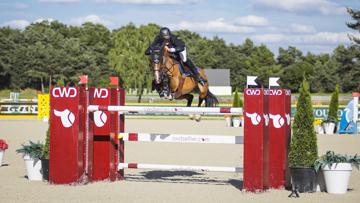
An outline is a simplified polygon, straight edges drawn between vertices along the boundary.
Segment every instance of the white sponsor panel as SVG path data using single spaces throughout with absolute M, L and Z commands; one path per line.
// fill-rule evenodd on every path
M 215 95 L 220 96 L 225 95 L 223 96 L 228 96 L 232 95 L 232 87 L 230 86 L 209 86 L 209 88 L 210 92 L 214 94 Z

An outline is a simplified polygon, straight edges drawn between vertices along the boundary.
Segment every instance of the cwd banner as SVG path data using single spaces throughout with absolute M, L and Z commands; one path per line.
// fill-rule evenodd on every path
M 51 107 L 50 118 L 50 130 L 51 134 L 50 138 L 49 171 L 49 182 L 56 184 L 66 184 L 78 181 L 84 172 L 84 161 L 83 157 L 84 147 L 83 138 L 79 131 L 80 112 L 85 110 L 78 108 L 82 105 L 80 104 L 79 87 L 51 87 L 50 92 L 50 103 Z
M 267 189 L 269 185 L 268 184 L 269 177 L 268 168 L 269 164 L 268 133 L 269 118 L 268 109 L 268 93 L 261 88 L 246 88 L 244 91 L 244 134 L 249 135 L 244 137 L 244 184 L 244 189 L 248 191 L 254 191 Z
M 94 180 L 104 180 L 109 178 L 114 181 L 117 177 L 116 173 L 118 156 L 117 151 L 118 147 L 117 140 L 117 134 L 118 112 L 100 111 L 94 111 L 96 112 L 90 113 L 89 128 L 92 133 L 92 143 L 90 143 L 92 152 L 90 152 L 92 157 L 92 174 L 89 176 Z M 118 94 L 117 90 L 113 88 L 90 88 L 89 93 L 89 105 L 119 105 Z
M 263 91 L 267 91 L 269 96 L 269 116 L 270 120 L 269 125 L 269 184 L 271 188 L 283 188 L 285 184 L 286 178 L 286 172 L 287 154 L 288 144 L 290 140 L 291 128 L 291 91 L 287 89 L 266 89 Z

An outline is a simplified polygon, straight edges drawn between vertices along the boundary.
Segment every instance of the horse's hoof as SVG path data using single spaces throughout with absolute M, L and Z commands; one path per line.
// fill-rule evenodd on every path
M 198 122 L 202 121 L 201 120 L 201 115 L 197 114 L 196 116 L 195 114 L 195 120 Z
M 194 120 L 194 118 L 195 118 L 193 114 L 189 114 L 189 118 L 190 120 Z

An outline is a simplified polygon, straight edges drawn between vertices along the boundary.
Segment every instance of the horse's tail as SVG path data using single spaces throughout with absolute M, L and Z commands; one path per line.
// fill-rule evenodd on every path
M 217 106 L 219 102 L 218 101 L 217 97 L 209 91 L 207 91 L 207 94 L 205 98 L 205 106 L 208 107 L 213 107 Z

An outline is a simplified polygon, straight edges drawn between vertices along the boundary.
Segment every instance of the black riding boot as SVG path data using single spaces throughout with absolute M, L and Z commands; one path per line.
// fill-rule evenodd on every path
M 187 61 L 185 63 L 195 77 L 196 80 L 203 86 L 204 86 L 206 81 L 201 77 L 196 69 L 195 65 L 194 65 L 190 59 L 187 59 Z

